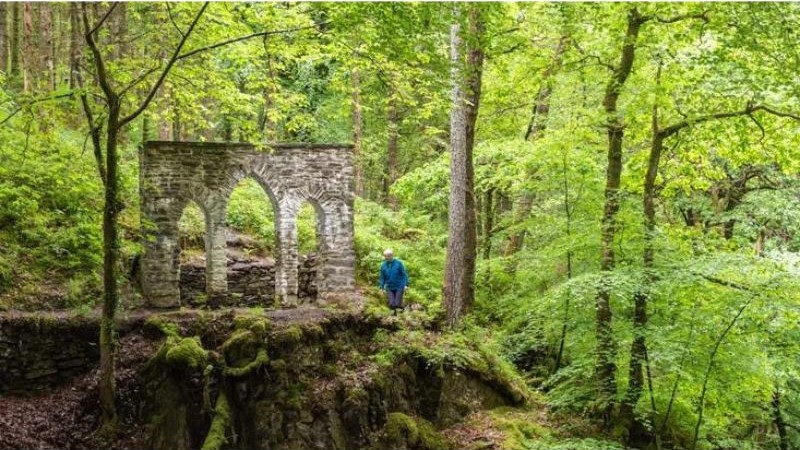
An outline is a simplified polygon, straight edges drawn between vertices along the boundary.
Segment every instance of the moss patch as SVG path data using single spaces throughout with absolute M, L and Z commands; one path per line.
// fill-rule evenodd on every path
M 220 450 L 227 442 L 227 432 L 231 427 L 231 422 L 232 416 L 230 406 L 225 392 L 221 391 L 217 399 L 214 410 L 214 416 L 210 427 L 202 446 L 202 450 Z
M 450 448 L 446 440 L 436 431 L 431 423 L 423 419 L 407 415 L 399 412 L 395 412 L 388 415 L 385 431 L 388 440 L 387 445 L 392 448 L 405 448 L 417 450 L 445 450 Z
M 183 338 L 183 339 L 171 337 L 166 343 L 167 349 L 165 356 L 165 361 L 171 366 L 192 368 L 196 369 L 201 368 L 205 368 L 207 361 L 207 352 L 203 348 L 198 337 Z
M 265 365 L 269 360 L 266 348 L 262 341 L 264 339 L 258 333 L 249 329 L 235 332 L 222 346 L 223 360 L 225 365 L 223 372 L 226 376 L 233 377 L 243 377 L 251 373 Z M 253 325 L 257 332 L 262 330 L 262 327 Z

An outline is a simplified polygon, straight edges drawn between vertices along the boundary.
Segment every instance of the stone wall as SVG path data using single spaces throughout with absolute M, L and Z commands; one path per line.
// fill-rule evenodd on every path
M 30 315 L 14 318 L 7 316 L 0 318 L 0 393 L 29 393 L 34 391 L 51 389 L 58 384 L 68 381 L 77 375 L 85 373 L 95 367 L 99 358 L 98 337 L 98 321 L 73 317 L 68 320 L 53 318 L 46 315 L 38 316 Z
M 224 306 L 249 307 L 255 306 L 268 307 L 275 307 L 275 279 L 276 265 L 274 260 L 270 258 L 253 259 L 230 255 L 227 264 L 228 294 L 224 301 Z M 197 260 L 183 263 L 180 269 L 180 283 L 181 303 L 195 307 L 203 306 L 207 303 L 205 273 L 206 269 L 204 260 Z M 311 303 L 315 301 L 317 293 L 316 277 L 317 271 L 316 265 L 318 257 L 314 254 L 299 257 L 298 272 L 298 303 Z
M 276 215 L 277 259 L 275 273 L 277 297 L 283 305 L 296 306 L 299 297 L 297 236 L 296 221 L 298 211 L 304 202 L 309 202 L 317 212 L 318 266 L 316 285 L 321 297 L 331 294 L 355 292 L 355 257 L 353 239 L 354 172 L 351 145 L 273 144 L 263 151 L 256 150 L 251 144 L 237 143 L 147 142 L 140 155 L 140 173 L 141 205 L 145 252 L 142 258 L 142 288 L 149 305 L 155 307 L 175 307 L 180 305 L 180 254 L 178 222 L 186 205 L 192 200 L 203 210 L 206 222 L 206 267 L 205 290 L 209 298 L 226 297 L 228 292 L 225 219 L 228 199 L 235 186 L 244 178 L 250 177 L 261 185 L 271 200 Z

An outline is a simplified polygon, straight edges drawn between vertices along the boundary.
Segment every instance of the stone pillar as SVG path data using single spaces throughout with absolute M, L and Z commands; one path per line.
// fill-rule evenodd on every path
M 353 211 L 346 201 L 339 200 L 326 206 L 325 219 L 325 235 L 326 244 L 324 262 L 319 268 L 319 272 L 322 274 L 319 298 L 324 298 L 326 294 L 351 293 L 355 291 L 355 257 L 353 227 Z
M 178 239 L 178 218 L 180 214 L 180 204 L 176 199 L 154 198 L 147 196 L 142 196 L 143 237 L 144 251 L 141 257 L 141 280 L 143 295 L 147 300 L 149 306 L 157 308 L 167 308 L 180 306 L 179 269 L 180 263 L 180 249 Z
M 298 260 L 296 219 L 298 210 L 298 202 L 294 199 L 279 199 L 276 214 L 276 232 L 278 239 L 276 282 L 276 291 L 277 303 L 283 306 L 296 306 L 298 289 Z
M 226 236 L 226 203 L 223 198 L 217 198 L 213 196 L 208 199 L 205 216 L 206 220 L 206 234 L 205 238 L 206 258 L 206 292 L 210 305 L 218 305 L 224 302 L 227 296 L 227 262 L 226 251 L 227 247 Z

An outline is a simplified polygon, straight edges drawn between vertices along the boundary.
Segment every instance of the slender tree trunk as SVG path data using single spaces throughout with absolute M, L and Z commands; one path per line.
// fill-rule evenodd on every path
M 483 248 L 483 259 L 486 260 L 490 259 L 491 255 L 493 230 L 494 226 L 494 203 L 493 201 L 495 190 L 494 188 L 490 188 L 485 191 L 484 196 L 483 209 L 484 213 L 483 234 L 484 243 Z
M 183 138 L 183 126 L 181 118 L 181 108 L 180 102 L 177 97 L 173 97 L 172 106 L 173 115 L 172 130 L 172 141 L 181 141 Z
M 353 156 L 355 167 L 355 183 L 356 195 L 364 197 L 364 186 L 362 165 L 360 160 L 362 149 L 363 129 L 364 125 L 362 112 L 361 95 L 361 78 L 359 68 L 354 68 L 351 73 L 352 93 L 352 111 L 354 152 Z
M 474 299 L 474 286 L 476 249 L 476 217 L 474 193 L 474 173 L 472 157 L 473 144 L 480 97 L 482 68 L 484 56 L 482 45 L 484 27 L 481 15 L 480 5 L 470 4 L 469 8 L 467 38 L 466 64 L 462 64 L 462 42 L 460 26 L 457 21 L 451 28 L 452 104 L 450 129 L 451 143 L 451 175 L 448 240 L 443 293 L 443 301 L 446 312 L 446 323 L 449 328 L 455 328 L 470 309 Z M 456 21 L 460 20 L 456 10 Z
M 8 16 L 8 10 L 9 2 L 0 2 L 0 71 L 6 74 L 8 73 L 9 49 L 9 39 L 7 18 Z
M 39 51 L 42 58 L 42 67 L 45 73 L 45 77 L 47 81 L 47 86 L 50 91 L 54 91 L 56 86 L 56 77 L 54 55 L 53 10 L 54 4 L 46 2 L 39 3 L 39 21 L 41 33 Z
M 117 419 L 115 396 L 115 370 L 116 344 L 114 338 L 115 319 L 118 302 L 118 288 L 116 264 L 119 252 L 118 231 L 118 218 L 120 203 L 118 197 L 118 166 L 117 143 L 119 125 L 120 107 L 118 98 L 111 98 L 108 112 L 106 148 L 106 185 L 103 221 L 104 253 L 103 273 L 104 287 L 103 315 L 100 330 L 100 370 L 99 395 L 104 425 L 112 429 L 116 427 Z
M 654 243 L 656 219 L 655 215 L 656 181 L 660 159 L 663 149 L 664 137 L 659 127 L 658 108 L 657 104 L 653 108 L 651 124 L 653 134 L 643 189 L 644 234 L 643 255 L 643 266 L 644 276 L 643 285 L 634 294 L 633 337 L 630 353 L 628 388 L 620 410 L 620 419 L 628 429 L 628 436 L 632 438 L 636 425 L 634 414 L 643 389 L 644 381 L 643 365 L 646 359 L 647 350 L 645 333 L 648 319 L 647 308 L 649 294 L 646 290 L 655 280 L 654 267 Z M 656 86 L 660 85 L 661 66 L 659 66 L 656 76 Z
M 10 41 L 10 71 L 11 77 L 15 79 L 19 76 L 20 70 L 19 66 L 20 44 L 20 3 L 16 2 L 12 2 L 12 21 Z
M 399 112 L 393 90 L 389 92 L 390 97 L 387 104 L 388 130 L 387 157 L 387 164 L 385 188 L 385 197 L 389 207 L 393 210 L 397 210 L 399 206 L 397 198 L 391 192 L 391 188 L 398 177 L 398 156 L 399 130 L 401 122 L 400 112 Z
M 573 273 L 573 269 L 571 241 L 572 217 L 573 208 L 570 203 L 569 198 L 569 192 L 570 188 L 569 181 L 566 152 L 563 157 L 562 165 L 563 181 L 563 204 L 565 216 L 565 234 L 569 242 L 566 255 L 567 280 L 571 280 Z M 570 310 L 571 292 L 567 288 L 567 297 L 565 301 L 564 315 L 558 351 L 555 363 L 554 372 L 559 370 L 561 366 L 570 316 Z
M 35 55 L 34 50 L 32 34 L 33 34 L 32 13 L 32 7 L 31 2 L 24 2 L 23 5 L 22 19 L 23 23 L 23 42 L 22 46 L 23 48 L 21 61 L 23 82 L 22 84 L 24 92 L 29 92 L 31 88 L 31 69 L 32 63 L 31 59 Z
M 70 66 L 69 83 L 70 89 L 74 89 L 77 85 L 77 78 L 79 75 L 82 43 L 80 19 L 79 17 L 78 4 L 74 2 L 69 2 L 70 30 L 70 43 L 69 52 Z
M 525 139 L 532 142 L 540 138 L 545 130 L 550 108 L 550 101 L 554 80 L 561 67 L 565 50 L 569 41 L 569 35 L 563 34 L 556 45 L 553 57 L 543 76 L 543 80 L 537 94 L 530 122 L 525 134 Z M 530 215 L 534 199 L 533 192 L 525 188 L 522 193 L 513 220 L 513 224 L 517 225 L 525 221 Z M 517 252 L 521 249 L 524 241 L 524 229 L 511 234 L 505 248 L 505 255 L 508 256 Z M 535 175 L 535 170 L 525 175 L 528 180 L 532 179 Z
M 623 119 L 618 111 L 618 100 L 624 85 L 633 68 L 637 40 L 640 28 L 644 21 L 637 8 L 633 6 L 628 13 L 626 34 L 622 46 L 620 61 L 607 85 L 603 102 L 607 122 L 608 148 L 604 214 L 602 219 L 601 260 L 601 271 L 609 275 L 615 268 L 614 244 L 617 228 L 617 214 L 619 207 L 619 193 L 622 169 L 622 152 L 624 132 Z M 613 338 L 612 313 L 610 302 L 611 293 L 606 283 L 598 291 L 596 300 L 597 346 L 597 376 L 599 387 L 598 400 L 602 406 L 604 419 L 608 425 L 616 393 L 616 345 Z
M 773 392 L 771 403 L 774 423 L 779 437 L 779 450 L 789 450 L 789 444 L 786 424 L 783 415 L 781 408 L 781 397 L 780 390 L 776 387 Z
M 114 36 L 116 43 L 116 50 L 115 55 L 118 60 L 126 56 L 130 55 L 130 46 L 127 39 L 128 29 L 127 7 L 127 3 L 121 2 L 115 11 L 116 20 L 113 29 Z
M 727 335 L 752 301 L 752 296 L 751 299 L 744 303 L 739 309 L 736 314 L 717 339 L 712 349 L 703 379 L 701 390 L 697 404 L 697 410 L 698 416 L 695 424 L 691 450 L 695 450 L 698 442 L 700 429 L 703 421 L 704 411 L 704 402 L 711 373 L 715 361 L 715 357 L 718 352 L 719 348 Z

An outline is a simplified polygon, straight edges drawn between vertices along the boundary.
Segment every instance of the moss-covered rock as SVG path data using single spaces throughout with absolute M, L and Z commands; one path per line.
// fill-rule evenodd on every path
M 267 333 L 263 325 L 251 325 L 256 331 L 251 329 L 236 331 L 222 346 L 223 360 L 225 365 L 223 372 L 227 377 L 241 378 L 257 370 L 266 364 L 269 360 L 267 350 L 265 346 L 261 332 Z
M 424 419 L 407 415 L 396 411 L 388 416 L 385 428 L 385 435 L 386 439 L 385 444 L 387 448 L 402 450 L 446 450 L 450 448 L 447 442 L 435 429 L 432 424 Z
M 175 367 L 182 367 L 194 369 L 205 369 L 208 358 L 207 352 L 202 346 L 198 337 L 191 337 L 189 338 L 172 338 L 168 339 L 167 350 L 165 356 L 165 360 L 168 365 Z

